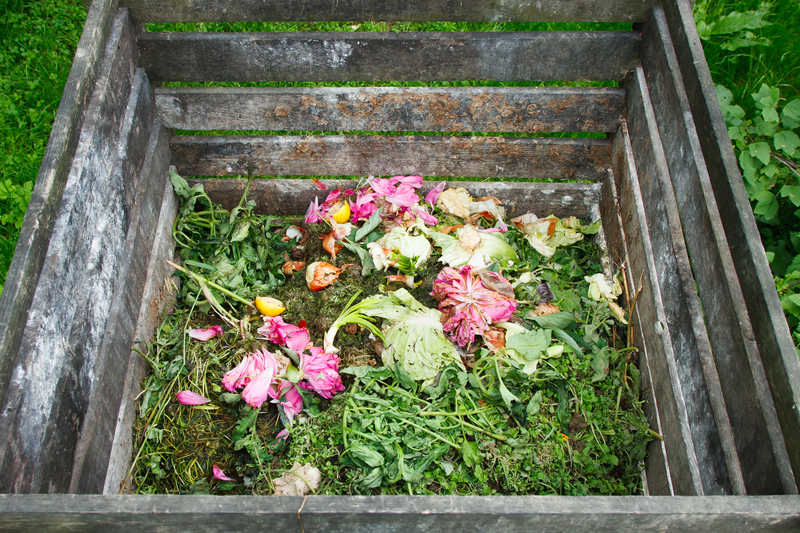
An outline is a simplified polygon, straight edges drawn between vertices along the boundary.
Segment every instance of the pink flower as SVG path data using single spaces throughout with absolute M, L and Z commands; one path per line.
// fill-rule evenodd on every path
M 432 226 L 438 224 L 438 219 L 433 215 L 428 213 L 422 208 L 417 209 L 411 208 L 412 212 L 425 223 Z
M 438 199 L 440 194 L 444 191 L 446 185 L 446 181 L 442 181 L 435 187 L 430 191 L 429 191 L 425 197 L 425 202 L 426 202 L 433 207 L 436 203 Z
M 321 207 L 318 203 L 318 198 L 315 197 L 314 201 L 310 203 L 305 216 L 304 223 L 308 224 L 321 222 L 323 219 L 320 215 L 320 211 Z
M 278 364 L 273 354 L 262 348 L 246 357 L 239 365 L 223 376 L 222 383 L 225 388 L 231 392 L 243 386 L 242 397 L 247 403 L 257 410 L 264 403 L 269 395 L 273 380 L 278 371 Z
M 385 197 L 386 202 L 402 207 L 409 207 L 418 203 L 419 198 L 415 190 L 412 186 L 400 183 L 394 193 Z
M 221 336 L 223 335 L 223 330 L 221 326 L 217 325 L 210 327 L 206 329 L 194 329 L 189 331 L 188 334 L 191 338 L 205 342 L 218 335 Z
M 302 397 L 294 384 L 286 380 L 281 380 L 280 385 L 279 392 L 275 392 L 274 388 L 271 389 L 270 395 L 273 399 L 271 403 L 276 403 L 283 407 L 286 416 L 290 424 L 295 416 L 302 411 Z
M 183 390 L 185 391 L 178 392 L 176 396 L 179 402 L 184 405 L 202 405 L 210 402 L 211 400 L 199 394 L 187 390 Z
M 388 181 L 392 184 L 395 185 L 399 183 L 409 185 L 415 188 L 421 188 L 423 181 L 423 176 L 395 176 Z
M 308 330 L 285 322 L 280 316 L 277 317 L 264 317 L 265 325 L 258 329 L 258 334 L 263 336 L 267 340 L 281 346 L 286 346 L 296 352 L 304 351 L 310 341 L 310 336 Z
M 276 440 L 284 440 L 288 439 L 290 432 L 286 429 L 281 430 L 276 436 Z
M 443 314 L 444 323 L 443 328 L 453 341 L 462 346 L 474 342 L 475 336 L 480 335 L 489 328 L 490 324 L 509 320 L 517 306 L 516 300 L 484 286 L 480 279 L 473 276 L 470 266 L 464 266 L 457 270 L 450 267 L 445 267 L 434 282 L 432 294 L 436 299 L 440 300 L 439 309 Z M 491 280 L 503 289 L 512 289 L 509 282 L 499 274 L 495 274 Z
M 378 209 L 377 200 L 380 196 L 368 188 L 357 191 L 355 202 L 350 201 L 351 217 L 351 221 L 355 223 L 362 219 L 365 220 L 371 217 L 374 212 Z
M 225 481 L 235 481 L 235 479 L 231 478 L 225 474 L 223 470 L 214 464 L 212 467 L 213 477 L 218 480 Z
M 392 195 L 396 190 L 396 186 L 390 180 L 381 178 L 372 178 L 369 182 L 370 186 L 373 191 L 379 195 L 384 197 Z
M 338 372 L 340 360 L 338 356 L 334 354 L 324 352 L 322 348 L 314 347 L 310 347 L 311 354 L 300 353 L 300 368 L 307 383 L 300 382 L 298 385 L 304 388 L 313 390 L 324 398 L 329 399 L 333 397 L 336 393 L 345 390 Z

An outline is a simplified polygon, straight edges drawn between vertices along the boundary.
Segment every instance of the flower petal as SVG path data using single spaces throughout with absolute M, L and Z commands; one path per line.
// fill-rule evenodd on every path
M 211 402 L 211 400 L 199 394 L 186 390 L 177 393 L 176 395 L 177 399 L 181 404 L 186 405 L 202 405 Z
M 213 465 L 212 468 L 213 473 L 213 477 L 218 480 L 225 481 L 229 481 L 234 482 L 236 480 L 226 475 L 222 469 L 215 465 Z
M 221 326 L 217 325 L 210 327 L 206 329 L 194 329 L 189 331 L 188 334 L 191 338 L 205 342 L 216 336 L 220 336 L 223 334 L 223 330 Z

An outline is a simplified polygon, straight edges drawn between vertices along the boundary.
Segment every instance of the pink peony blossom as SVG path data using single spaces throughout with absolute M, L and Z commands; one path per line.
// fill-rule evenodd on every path
M 415 189 L 412 186 L 404 184 L 400 184 L 392 194 L 385 196 L 385 201 L 400 207 L 409 207 L 418 203 L 419 197 L 416 193 Z
M 275 392 L 274 386 L 269 396 L 273 398 L 272 403 L 276 403 L 283 407 L 286 416 L 290 424 L 295 416 L 302 411 L 302 398 L 294 383 L 286 380 L 280 380 L 279 392 Z
M 223 470 L 216 465 L 213 465 L 212 468 L 213 473 L 213 477 L 218 480 L 225 481 L 235 481 L 235 479 L 231 478 L 225 474 Z
M 336 393 L 345 390 L 338 372 L 340 360 L 337 355 L 325 352 L 322 348 L 312 347 L 310 349 L 311 354 L 300 353 L 300 369 L 306 382 L 297 384 L 301 387 L 315 391 L 324 398 L 329 399 L 333 397 Z
M 417 209 L 411 208 L 412 212 L 425 223 L 431 226 L 435 226 L 438 222 L 438 218 L 433 215 L 428 213 L 422 208 Z
M 425 197 L 425 202 L 431 206 L 435 206 L 440 194 L 444 191 L 446 185 L 446 181 L 442 181 L 430 191 L 429 191 Z
M 222 384 L 228 391 L 233 392 L 237 389 L 243 387 L 242 397 L 247 403 L 257 410 L 264 403 L 269 395 L 273 380 L 278 371 L 278 364 L 273 354 L 262 348 L 246 357 L 239 365 L 223 376 Z
M 176 395 L 177 399 L 181 404 L 194 406 L 195 405 L 202 405 L 210 402 L 211 400 L 199 394 L 186 390 L 177 393 Z
M 351 195 L 353 191 L 349 189 L 344 191 L 337 189 L 330 193 L 322 204 L 318 204 L 318 198 L 311 202 L 308 209 L 304 220 L 306 224 L 321 222 L 326 219 L 330 210 L 339 200 L 343 193 L 346 195 Z
M 317 223 L 323 220 L 320 215 L 320 210 L 321 208 L 318 202 L 318 198 L 315 197 L 314 201 L 310 203 L 305 216 L 304 222 L 307 224 Z
M 379 207 L 377 203 L 380 195 L 367 187 L 358 191 L 356 194 L 356 198 L 355 202 L 350 201 L 351 217 L 351 221 L 355 223 L 361 220 L 369 219 L 372 215 Z
M 443 328 L 453 341 L 462 346 L 474 342 L 476 335 L 482 335 L 493 323 L 504 322 L 510 319 L 517 306 L 515 299 L 485 287 L 479 278 L 474 276 L 470 266 L 463 266 L 459 270 L 449 267 L 445 267 L 434 282 L 432 294 L 440 302 L 439 309 L 443 314 L 444 323 Z M 494 283 L 511 285 L 501 275 L 495 274 L 493 278 Z
M 373 191 L 379 195 L 384 197 L 389 196 L 396 191 L 396 186 L 390 180 L 381 178 L 373 178 L 368 182 Z
M 308 330 L 285 322 L 280 316 L 275 317 L 264 317 L 265 325 L 258 329 L 258 334 L 263 336 L 263 338 L 280 346 L 285 346 L 296 352 L 300 352 L 306 349 L 310 339 Z
M 223 331 L 222 326 L 216 325 L 210 327 L 206 329 L 194 329 L 189 331 L 188 334 L 191 338 L 205 342 L 216 336 L 223 336 Z

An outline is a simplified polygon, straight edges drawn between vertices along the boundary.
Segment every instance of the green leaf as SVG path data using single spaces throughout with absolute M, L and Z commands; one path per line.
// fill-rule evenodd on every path
M 237 242 L 242 241 L 248 237 L 250 225 L 250 221 L 238 221 L 234 227 L 234 230 L 230 238 L 231 242 Z
M 482 461 L 482 458 L 477 443 L 470 441 L 463 441 L 461 447 L 461 451 L 464 462 L 470 468 Z
M 365 237 L 369 234 L 381 224 L 382 220 L 381 214 L 382 210 L 376 210 L 370 217 L 356 232 L 353 238 L 354 242 L 359 242 Z
M 753 186 L 757 180 L 757 161 L 750 155 L 748 151 L 742 151 L 739 155 L 739 162 L 744 178 Z
M 729 105 L 733 99 L 733 93 L 723 85 L 715 85 L 716 94 L 719 101 L 721 107 L 724 108 Z
M 574 328 L 576 324 L 575 318 L 572 313 L 562 311 L 545 316 L 531 317 L 530 319 L 542 328 L 553 329 L 558 329 L 565 330 Z
M 364 488 L 370 488 L 368 489 L 377 488 L 381 484 L 383 477 L 383 473 L 382 469 L 377 467 L 372 469 L 370 473 L 362 479 L 359 485 Z
M 580 345 L 578 343 L 569 333 L 563 330 L 559 329 L 553 329 L 552 331 L 554 336 L 560 341 L 568 346 L 579 355 L 584 355 Z
M 782 197 L 787 197 L 795 206 L 800 207 L 800 186 L 793 186 L 785 185 L 781 188 L 780 193 Z
M 398 380 L 405 388 L 410 390 L 416 392 L 416 383 L 414 379 L 406 371 L 403 367 L 401 363 L 398 361 L 395 366 L 394 370 Z
M 527 415 L 532 416 L 536 415 L 539 411 L 541 403 L 543 399 L 543 394 L 541 390 L 538 390 L 533 396 L 529 402 L 527 406 Z
M 758 203 L 754 209 L 755 214 L 764 216 L 765 220 L 770 220 L 776 216 L 779 207 L 775 195 L 768 191 L 763 191 L 756 195 L 755 199 Z
M 775 134 L 774 141 L 775 148 L 782 150 L 789 156 L 794 156 L 796 150 L 800 145 L 800 138 L 792 131 L 785 130 Z
M 183 198 L 188 198 L 190 194 L 190 189 L 187 181 L 178 174 L 170 171 L 169 176 L 173 189 L 177 195 Z
M 350 454 L 352 456 L 362 461 L 371 467 L 378 467 L 384 465 L 384 457 L 376 451 L 366 446 L 359 444 L 352 444 L 347 450 Z
M 771 152 L 770 147 L 766 142 L 757 142 L 749 145 L 748 150 L 751 156 L 755 157 L 765 165 L 769 164 L 771 156 L 770 153 Z
M 592 356 L 591 367 L 594 372 L 592 378 L 592 382 L 596 382 L 605 378 L 609 371 L 609 353 L 607 347 L 595 352 Z
M 788 129 L 794 129 L 800 126 L 800 99 L 795 99 L 788 103 L 783 109 L 781 113 L 782 117 L 783 126 Z
M 526 361 L 536 361 L 551 343 L 551 329 L 536 329 L 538 330 L 528 331 L 507 336 L 506 341 L 506 347 L 514 350 L 520 354 Z

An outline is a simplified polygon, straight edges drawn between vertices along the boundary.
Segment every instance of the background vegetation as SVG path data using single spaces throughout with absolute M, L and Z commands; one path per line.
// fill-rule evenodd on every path
M 800 3 L 795 0 L 702 0 L 695 5 L 695 16 L 713 78 L 722 87 L 719 93 L 762 236 L 790 325 L 795 333 L 795 344 L 800 346 L 800 166 L 800 40 L 797 29 L 800 25 Z M 86 14 L 82 0 L 3 0 L 0 4 L 0 290 L 5 279 L 24 214 L 45 148 Z M 549 29 L 549 25 L 525 25 L 525 29 Z M 489 29 L 524 29 L 505 27 Z

